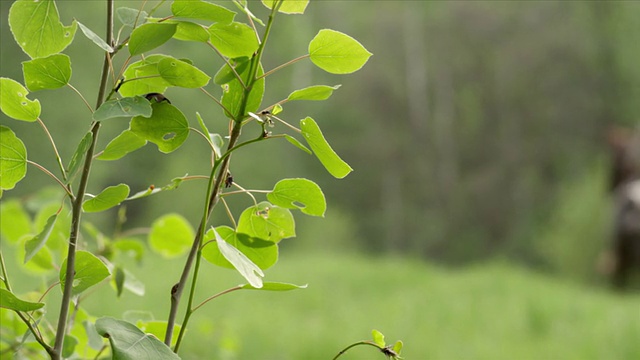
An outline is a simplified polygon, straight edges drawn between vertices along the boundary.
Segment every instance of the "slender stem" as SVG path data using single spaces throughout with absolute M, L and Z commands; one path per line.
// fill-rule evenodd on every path
M 249 196 L 253 201 L 255 206 L 257 207 L 257 201 L 255 197 L 253 196 L 252 192 L 249 191 L 243 188 L 243 187 L 236 183 L 233 184 L 243 192 Z
M 362 341 L 351 344 L 338 353 L 332 360 L 336 360 L 350 349 L 356 346 L 363 345 L 367 345 L 372 346 L 380 350 L 381 348 L 376 344 L 370 341 Z
M 187 311 L 184 318 L 176 343 L 173 351 L 177 353 L 182 342 L 182 340 L 186 331 L 187 325 L 191 316 L 193 312 L 192 308 L 199 271 L 202 256 L 201 255 L 202 250 L 199 248 L 195 259 L 194 272 L 188 300 Z
M 8 291 L 12 291 L 6 268 L 2 251 L 0 251 L 0 268 L 2 271 L 3 278 L 2 280 L 6 287 Z
M 246 90 L 247 88 L 241 76 L 237 73 L 236 69 L 232 66 L 227 58 L 209 41 L 207 43 L 223 60 L 232 71 L 244 89 Z
M 62 187 L 72 200 L 73 202 L 74 198 L 74 194 L 69 190 L 65 184 L 46 168 L 39 164 L 30 160 L 26 160 L 27 163 L 35 166 L 53 179 Z
M 249 193 L 261 193 L 266 194 L 272 192 L 272 190 L 259 190 L 252 189 L 248 190 L 241 190 L 225 192 L 224 194 L 221 194 L 221 197 L 225 197 L 231 195 Z
M 73 86 L 69 83 L 67 83 L 67 86 L 70 88 L 79 95 L 79 96 L 82 100 L 91 113 L 95 112 L 91 106 L 80 92 Z
M 276 68 L 270 70 L 262 75 L 257 78 L 259 79 L 264 78 L 285 67 L 302 60 L 310 57 L 310 55 L 309 54 L 305 54 L 289 61 L 276 67 Z
M 204 93 L 221 107 L 226 113 L 231 114 L 227 108 L 222 104 L 220 100 L 219 100 L 211 94 L 204 89 L 205 88 L 200 88 L 200 90 Z
M 221 196 L 220 199 L 225 208 L 227 215 L 231 222 L 232 222 L 233 228 L 237 228 L 237 224 L 229 207 L 225 199 Z
M 60 360 L 61 358 L 69 311 L 69 307 L 71 299 L 72 284 L 75 274 L 75 268 L 76 246 L 79 232 L 82 204 L 87 185 L 97 141 L 100 126 L 100 122 L 93 122 L 91 130 L 93 135 L 91 144 L 85 156 L 85 160 L 77 194 L 72 204 L 72 217 L 67 260 L 67 267 L 65 277 L 66 286 L 64 288 L 60 308 L 60 312 L 56 332 L 56 336 L 53 351 L 51 355 L 52 360 Z M 103 101 L 107 86 L 111 53 L 105 53 L 101 79 L 98 92 L 96 108 L 99 108 Z M 113 40 L 113 28 L 114 0 L 107 0 L 107 16 L 106 43 L 111 44 Z
M 39 117 L 37 120 L 45 132 L 53 148 L 56 158 L 59 167 L 62 175 L 65 182 L 67 181 L 67 175 L 63 165 L 62 160 L 55 143 L 48 129 L 44 123 Z
M 240 286 L 235 286 L 237 287 L 230 288 L 207 298 L 198 305 L 192 309 L 192 312 L 194 312 L 204 305 L 208 302 L 216 298 L 234 291 L 240 290 L 243 288 Z
M 188 129 L 195 132 L 206 140 L 207 143 L 213 152 L 215 153 L 215 149 L 209 138 L 209 137 L 199 130 L 195 128 L 189 127 Z

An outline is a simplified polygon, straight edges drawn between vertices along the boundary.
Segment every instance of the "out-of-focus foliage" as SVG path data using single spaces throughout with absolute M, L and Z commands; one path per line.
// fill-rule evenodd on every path
M 318 162 L 307 161 L 306 154 L 289 147 L 261 143 L 254 153 L 265 166 L 235 162 L 232 170 L 235 181 L 245 187 L 271 189 L 280 177 L 314 176 L 335 210 L 354 222 L 347 225 L 332 219 L 322 227 L 343 226 L 350 238 L 328 239 L 309 234 L 316 247 L 350 248 L 354 245 L 376 252 L 388 251 L 409 252 L 452 264 L 500 255 L 553 267 L 572 274 L 593 271 L 594 265 L 584 259 L 571 260 L 573 270 L 562 270 L 557 249 L 581 256 L 568 250 L 586 243 L 596 251 L 607 246 L 606 232 L 607 212 L 587 209 L 607 205 L 607 193 L 597 185 L 607 176 L 604 133 L 611 123 L 634 124 L 640 117 L 637 101 L 640 96 L 640 46 L 640 2 L 482 2 L 375 1 L 375 7 L 352 1 L 311 1 L 306 19 L 295 18 L 270 35 L 289 46 L 265 54 L 265 71 L 307 51 L 306 45 L 323 26 L 350 33 L 375 54 L 353 81 L 337 90 L 342 95 L 321 103 L 287 103 L 279 117 L 294 121 L 303 117 L 301 106 L 311 113 L 341 156 L 356 170 L 339 185 L 327 185 L 330 177 Z M 153 149 L 148 146 L 118 161 L 123 171 L 111 177 L 106 171 L 111 165 L 97 162 L 95 178 L 104 178 L 104 184 L 92 183 L 90 191 L 96 193 L 126 177 L 134 193 L 155 184 L 169 183 L 176 173 L 203 174 L 202 162 L 189 161 L 205 151 L 194 142 L 169 155 L 162 167 L 147 159 Z M 202 205 L 195 200 L 204 185 L 189 184 L 173 192 L 128 205 L 128 224 L 148 226 L 152 219 L 167 211 L 157 205 L 170 202 L 173 210 L 195 220 Z M 68 102 L 74 106 L 61 106 L 44 90 L 38 99 L 61 126 L 56 132 L 69 138 L 68 147 L 60 148 L 63 158 L 69 158 L 90 124 L 88 113 L 69 89 Z M 336 84 L 336 77 L 308 67 L 295 65 L 278 74 L 292 83 L 285 89 L 274 88 L 265 103 L 287 98 L 291 88 L 302 89 L 315 83 Z M 74 65 L 74 85 L 89 95 L 98 70 L 78 67 L 73 59 L 102 59 L 91 40 L 82 38 L 70 45 L 66 51 Z M 213 132 L 225 133 L 227 125 L 219 109 L 207 104 L 205 95 L 170 88 L 165 95 L 176 105 L 196 109 L 207 121 L 220 119 Z M 1 76 L 21 78 L 18 63 L 29 59 L 11 39 L 7 23 L 2 23 Z M 104 28 L 94 2 L 76 2 L 73 14 L 84 14 L 77 20 L 95 29 Z M 224 64 L 210 62 L 211 54 L 193 57 L 193 64 L 212 74 Z M 197 43 L 170 40 L 162 46 L 174 53 L 192 48 Z M 121 128 L 104 130 L 98 148 L 127 128 L 123 121 Z M 42 137 L 22 138 L 30 150 L 45 142 Z M 42 174 L 34 175 L 30 186 L 37 187 L 50 183 Z M 34 189 L 21 182 L 11 196 L 30 193 Z M 63 24 L 73 21 L 65 6 L 60 8 Z M 33 158 L 38 162 L 55 168 L 55 158 Z M 11 126 L 18 135 L 27 133 L 22 123 Z M 219 96 L 221 87 L 211 82 L 206 88 Z M 120 5 L 138 8 L 138 1 L 122 1 Z M 229 204 L 236 210 L 251 204 L 248 198 L 244 204 Z M 5 15 L 10 3 L 1 1 L 0 8 Z M 251 174 L 264 173 L 270 168 L 272 173 L 258 179 Z M 586 224 L 594 227 L 594 232 L 579 232 Z M 305 242 L 305 231 L 300 227 L 298 242 Z M 288 161 L 274 162 L 284 150 Z M 575 214 L 569 204 L 575 204 L 584 215 Z M 34 157 L 47 152 L 30 151 Z M 193 122 L 194 114 L 184 114 Z

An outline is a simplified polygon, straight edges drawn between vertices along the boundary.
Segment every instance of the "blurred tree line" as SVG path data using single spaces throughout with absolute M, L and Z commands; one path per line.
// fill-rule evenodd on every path
M 281 118 L 295 122 L 308 114 L 316 119 L 337 152 L 356 170 L 341 182 L 331 178 L 314 159 L 284 143 L 267 142 L 259 153 L 238 152 L 232 170 L 235 180 L 246 188 L 271 188 L 279 178 L 303 176 L 318 182 L 329 199 L 327 220 L 299 219 L 299 238 L 292 242 L 293 247 L 341 251 L 356 248 L 377 253 L 398 252 L 453 264 L 504 256 L 579 277 L 593 275 L 597 255 L 607 246 L 608 206 L 606 129 L 612 124 L 637 124 L 639 120 L 640 68 L 637 63 L 640 53 L 640 2 L 374 1 L 311 1 L 306 16 L 280 17 L 270 40 L 282 45 L 278 52 L 266 54 L 266 70 L 305 53 L 310 39 L 322 28 L 333 28 L 354 36 L 375 54 L 361 72 L 342 80 L 300 63 L 268 78 L 264 106 L 286 97 L 293 90 L 315 83 L 335 84 L 345 81 L 334 98 L 322 103 L 287 104 Z M 92 192 L 124 180 L 141 190 L 152 184 L 163 185 L 179 175 L 207 173 L 208 159 L 196 156 L 206 148 L 194 135 L 187 145 L 172 155 L 159 155 L 151 144 L 115 163 L 97 163 L 90 188 Z M 47 91 L 34 94 L 43 104 L 43 120 L 50 124 L 54 137 L 65 139 L 60 152 L 67 160 L 90 123 L 90 116 L 76 95 L 67 89 L 68 101 L 61 107 Z M 128 204 L 128 226 L 146 226 L 163 212 L 178 211 L 197 223 L 203 184 L 188 182 L 175 191 Z M 101 61 L 100 51 L 79 33 L 67 52 L 75 63 L 71 83 L 94 100 Z M 226 132 L 219 108 L 198 91 L 171 89 L 166 94 L 195 125 L 195 110 L 200 112 L 212 131 Z M 10 2 L 2 1 L 1 76 L 22 80 L 20 62 L 28 59 L 13 42 L 6 19 Z M 58 1 L 62 22 L 70 23 L 70 13 L 85 15 L 78 19 L 99 34 L 103 33 L 102 2 Z M 198 44 L 172 41 L 165 45 L 184 50 L 185 56 L 211 75 L 223 64 L 214 54 Z M 27 144 L 31 159 L 55 168 L 42 133 L 26 138 L 28 124 L 9 124 Z M 24 196 L 51 182 L 31 167 L 29 180 L 4 197 Z M 100 149 L 128 125 L 115 119 L 103 127 Z M 116 6 L 139 7 L 141 1 L 121 1 Z M 115 218 L 99 223 L 107 234 Z M 232 206 L 246 206 L 252 200 L 240 198 Z M 258 1 L 252 7 L 258 15 L 265 15 Z M 226 215 L 221 211 L 213 221 L 226 222 Z M 215 85 L 208 85 L 209 92 L 221 94 Z M 278 162 L 276 154 L 286 154 L 286 162 Z M 10 122 L 3 114 L 1 124 Z

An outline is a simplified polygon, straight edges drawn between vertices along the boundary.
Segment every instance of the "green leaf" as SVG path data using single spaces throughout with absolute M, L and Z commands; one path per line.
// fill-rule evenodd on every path
M 164 79 L 172 85 L 188 88 L 199 88 L 204 86 L 209 82 L 210 77 L 196 67 L 178 59 L 170 58 L 166 58 L 158 62 L 158 71 L 162 78 Z
M 229 65 L 225 63 L 217 72 L 214 77 L 214 83 L 218 85 L 222 85 L 228 83 L 237 78 L 234 72 Z M 233 67 L 238 74 L 242 74 L 250 63 L 248 57 L 242 57 L 242 58 L 231 60 L 230 62 Z
M 27 169 L 27 153 L 24 144 L 15 134 L 11 129 L 5 126 L 0 126 L 0 189 L 7 190 L 13 189 L 16 183 L 25 177 Z
M 177 17 L 182 17 L 194 19 L 206 20 L 219 23 L 228 24 L 232 22 L 236 13 L 225 8 L 205 1 L 193 0 L 174 0 L 171 7 L 172 13 Z
M 90 147 L 92 142 L 93 137 L 93 133 L 90 131 L 84 135 L 74 153 L 72 157 L 68 166 L 67 175 L 69 183 L 70 182 L 79 168 L 82 160 Z
M 110 272 L 105 264 L 95 256 L 89 252 L 85 251 L 76 251 L 75 271 L 75 275 L 73 279 L 72 290 L 72 294 L 76 295 L 97 284 L 109 276 Z M 66 284 L 66 277 L 67 259 L 65 259 L 60 270 L 60 280 L 63 291 Z
M 261 269 L 246 256 L 236 248 L 227 243 L 216 231 L 213 227 L 212 230 L 216 238 L 216 243 L 220 252 L 253 287 L 260 288 L 263 286 L 262 279 L 265 276 Z
M 116 13 L 118 18 L 122 24 L 128 26 L 133 27 L 136 25 L 136 21 L 138 21 L 146 19 L 148 15 L 147 12 L 136 9 L 124 7 L 116 8 Z
M 306 289 L 308 285 L 298 285 L 286 283 L 274 282 L 264 282 L 262 288 L 256 288 L 250 285 L 251 284 L 246 284 L 240 285 L 241 289 L 246 290 L 253 290 L 274 291 L 288 291 L 300 289 Z
M 118 251 L 128 255 L 133 256 L 134 259 L 139 262 L 143 259 L 145 248 L 143 244 L 139 241 L 135 239 L 127 238 L 121 238 L 113 242 L 113 247 Z
M 262 202 L 254 206 L 252 206 L 243 211 L 238 221 L 237 232 L 245 234 L 249 236 L 276 243 L 285 238 L 295 237 L 295 222 L 292 214 L 288 209 L 272 205 L 268 202 Z
M 147 23 L 138 27 L 132 31 L 128 45 L 130 54 L 133 55 L 138 55 L 156 48 L 163 44 L 167 41 L 172 38 L 176 31 L 178 25 L 167 23 Z
M 75 348 L 78 343 L 78 339 L 73 336 L 69 335 L 64 335 L 63 346 L 62 357 L 64 358 L 68 358 L 72 356 L 75 352 Z
M 400 355 L 403 347 L 403 342 L 399 340 L 394 344 L 393 349 L 393 350 L 396 354 Z
M 38 100 L 30 100 L 26 98 L 29 92 L 24 86 L 14 80 L 7 78 L 0 78 L 0 110 L 6 115 L 14 119 L 32 122 L 37 120 L 41 111 L 41 106 Z
M 216 228 L 218 235 L 226 242 L 237 249 L 262 270 L 266 270 L 277 262 L 278 256 L 278 246 L 273 242 L 250 237 L 245 234 L 236 233 L 235 230 L 226 226 L 221 226 Z M 217 246 L 209 245 L 202 249 L 203 256 L 206 260 L 215 265 L 231 269 L 235 268 L 223 255 Z M 213 230 L 209 230 L 205 236 L 204 243 L 215 238 Z
M 28 213 L 24 209 L 21 202 L 16 199 L 11 199 L 7 200 L 3 200 L 0 204 L 0 233 L 4 239 L 11 243 L 15 243 L 23 236 L 30 233 L 32 225 L 31 224 L 31 220 Z
M 111 53 L 115 50 L 95 33 L 87 27 L 81 23 L 77 22 L 81 30 L 86 37 L 99 47 L 105 51 Z
M 309 149 L 300 142 L 300 141 L 293 137 L 289 135 L 285 134 L 285 137 L 287 141 L 288 141 L 295 146 L 307 153 L 311 155 L 312 153 L 310 149 Z
M 103 337 L 108 338 L 111 346 L 112 356 L 112 360 L 164 360 L 179 359 L 181 358 L 156 337 L 145 333 L 132 324 L 124 321 L 108 317 L 103 317 L 96 321 L 95 326 L 98 333 Z
M 196 116 L 198 121 L 199 126 L 203 133 L 204 134 L 207 136 L 207 140 L 211 145 L 212 143 L 212 141 L 210 136 L 210 132 L 204 121 L 201 116 L 199 112 L 196 112 Z M 217 157 L 218 156 L 220 155 L 216 153 Z
M 130 190 L 126 184 L 121 184 L 108 187 L 95 197 L 84 202 L 82 207 L 85 212 L 98 212 L 106 210 L 119 204 L 127 198 Z
M 342 85 L 331 86 L 321 85 L 317 85 L 294 91 L 288 96 L 287 100 L 291 101 L 296 100 L 308 100 L 319 101 L 328 99 L 332 94 L 334 90 L 338 89 Z
M 265 79 L 262 78 L 255 82 L 251 91 L 250 91 L 245 109 L 245 114 L 237 114 L 240 110 L 241 105 L 244 94 L 244 88 L 238 79 L 234 79 L 224 86 L 223 87 L 223 93 L 221 101 L 225 108 L 229 110 L 231 114 L 224 114 L 230 118 L 237 115 L 242 116 L 249 112 L 256 112 L 260 107 L 265 89 Z M 249 68 L 247 68 L 240 75 L 246 85 L 248 81 Z M 262 66 L 261 64 L 256 75 L 261 76 L 264 72 Z
M 72 72 L 70 58 L 64 54 L 57 54 L 46 57 L 30 60 L 22 63 L 24 77 L 27 88 L 31 91 L 36 91 L 46 89 L 56 89 L 65 86 L 70 80 Z
M 21 300 L 8 290 L 0 288 L 0 308 L 3 308 L 18 311 L 31 311 L 39 309 L 43 307 L 45 303 L 39 303 L 29 302 Z
M 323 217 L 326 209 L 326 201 L 321 189 L 315 182 L 306 179 L 301 178 L 297 179 L 285 179 L 278 182 L 275 186 L 272 192 L 267 194 L 267 198 L 272 204 L 290 209 L 299 209 L 304 213 L 310 215 Z
M 278 12 L 288 14 L 303 14 L 310 0 L 283 0 L 282 4 L 278 10 Z M 262 0 L 262 2 L 267 8 L 272 9 L 275 0 Z
M 190 247 L 194 238 L 194 230 L 185 218 L 178 214 L 168 214 L 159 218 L 153 222 L 148 238 L 151 249 L 166 258 L 172 258 L 180 255 L 187 251 Z
M 317 123 L 312 118 L 308 117 L 300 121 L 302 134 L 316 156 L 331 175 L 337 178 L 343 178 L 350 173 L 353 169 L 336 154 L 325 139 Z
M 167 88 L 171 85 L 159 75 L 157 65 L 158 62 L 168 57 L 165 55 L 151 55 L 140 61 L 131 64 L 125 71 L 123 75 L 126 82 L 120 87 L 119 92 L 122 96 L 129 97 L 140 95 L 145 95 L 149 93 L 164 93 Z
M 312 40 L 309 45 L 309 53 L 311 61 L 320 68 L 330 73 L 337 74 L 345 74 L 352 73 L 362 68 L 372 54 L 365 49 L 358 41 L 343 33 L 337 31 L 326 29 L 322 29 Z
M 9 12 L 9 24 L 14 37 L 19 46 L 32 58 L 40 58 L 59 53 L 67 47 L 73 40 L 77 27 L 76 21 L 69 26 L 64 26 L 59 19 L 59 14 L 54 0 L 42 0 L 38 1 L 28 0 L 19 0 L 12 5 Z
M 146 189 L 135 194 L 125 200 L 133 200 L 149 196 L 158 193 L 158 192 L 172 190 L 177 188 L 184 179 L 179 177 L 178 178 L 174 178 L 170 184 L 164 186 L 159 188 L 152 185 Z
M 130 125 L 130 130 L 141 138 L 149 141 L 157 145 L 159 150 L 164 153 L 169 153 L 175 150 L 181 146 L 187 138 L 189 134 L 189 125 L 187 120 L 181 111 L 174 106 L 165 101 L 152 103 L 153 112 L 151 117 L 147 118 L 141 116 L 137 116 L 132 119 Z
M 151 116 L 152 112 L 152 108 L 150 102 L 145 97 L 139 96 L 128 97 L 106 101 L 93 113 L 93 119 L 97 121 L 101 121 L 112 118 L 140 116 L 147 117 Z
M 108 144 L 102 154 L 96 158 L 98 159 L 107 161 L 120 159 L 127 154 L 140 148 L 148 142 L 141 138 L 133 132 L 129 130 L 125 130 L 111 141 Z
M 386 345 L 384 338 L 384 335 L 380 332 L 374 329 L 373 331 L 372 329 L 372 336 L 374 343 L 380 347 L 380 348 L 384 348 Z
M 37 235 L 30 239 L 26 241 L 25 246 L 25 256 L 24 263 L 27 263 L 45 244 L 49 238 L 54 227 L 58 215 L 57 213 L 52 215 L 48 218 L 47 222 L 41 232 Z
M 255 33 L 252 28 L 245 24 L 237 22 L 233 22 L 229 24 L 218 23 L 209 27 L 210 36 L 210 41 L 221 54 L 229 58 L 250 57 L 258 48 L 258 41 Z
M 206 42 L 210 39 L 210 35 L 207 29 L 201 25 L 192 22 L 182 21 L 171 21 L 170 23 L 177 23 L 177 28 L 176 32 L 173 37 L 178 40 L 185 41 Z

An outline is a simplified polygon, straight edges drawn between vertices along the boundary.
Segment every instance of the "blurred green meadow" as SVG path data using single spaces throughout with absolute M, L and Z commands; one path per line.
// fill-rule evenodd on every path
M 639 359 L 640 352 L 640 293 L 617 294 L 598 288 L 578 285 L 540 274 L 500 261 L 452 270 L 405 258 L 381 258 L 320 252 L 311 255 L 285 250 L 278 265 L 266 273 L 265 280 L 309 285 L 307 289 L 285 292 L 238 291 L 213 300 L 194 314 L 181 353 L 182 359 L 330 359 L 350 343 L 370 338 L 371 329 L 376 329 L 385 334 L 388 344 L 400 339 L 404 342 L 403 358 L 411 359 Z M 113 316 L 121 319 L 130 310 L 150 310 L 157 320 L 165 320 L 168 311 L 170 286 L 176 281 L 179 260 L 165 260 L 150 253 L 143 267 L 128 267 L 146 286 L 146 295 L 141 297 L 125 292 L 119 300 L 106 283 L 80 303 L 93 316 Z M 243 282 L 235 272 L 215 267 L 204 263 L 196 303 L 218 292 Z M 384 359 L 372 347 L 355 347 L 341 359 Z M 28 287 L 29 283 L 14 276 L 13 281 L 19 287 Z M 49 297 L 60 297 L 56 290 Z

